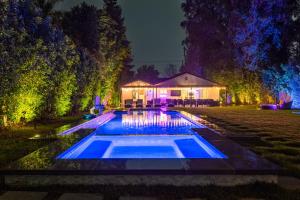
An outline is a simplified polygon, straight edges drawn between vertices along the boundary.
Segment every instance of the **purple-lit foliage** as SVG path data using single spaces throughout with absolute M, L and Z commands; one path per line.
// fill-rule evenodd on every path
M 283 11 L 285 7 L 285 0 L 276 0 L 272 1 L 266 0 L 252 0 L 251 3 L 250 8 L 248 12 L 242 12 L 238 13 L 240 21 L 238 26 L 236 27 L 235 32 L 234 41 L 235 45 L 239 50 L 236 58 L 238 62 L 241 66 L 245 67 L 251 70 L 255 70 L 259 68 L 269 67 L 268 66 L 272 60 L 272 51 L 278 51 L 282 46 L 282 38 L 281 38 L 283 29 L 282 24 L 286 23 L 286 16 Z

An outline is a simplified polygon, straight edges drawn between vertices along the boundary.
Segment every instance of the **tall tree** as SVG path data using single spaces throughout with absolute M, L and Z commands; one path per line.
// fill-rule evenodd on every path
M 176 74 L 177 72 L 177 66 L 173 64 L 169 64 L 165 69 L 165 75 L 168 77 L 170 77 Z
M 275 63 L 279 66 L 281 62 L 286 62 L 286 56 L 282 52 L 282 38 L 283 26 L 286 22 L 285 9 L 286 5 L 284 0 L 276 0 L 272 1 L 264 0 L 252 0 L 248 13 L 243 11 L 238 13 L 239 23 L 236 23 L 234 42 L 236 47 L 239 51 L 236 57 L 240 65 L 251 70 L 266 68 Z
M 98 25 L 99 21 L 97 8 L 91 5 L 87 5 L 85 2 L 80 5 L 72 8 L 69 12 L 65 13 L 62 24 L 65 33 L 71 37 L 78 45 L 84 48 L 87 48 L 90 52 L 94 53 L 99 51 L 99 32 Z
M 236 36 L 235 28 L 242 19 L 240 14 L 245 13 L 248 9 L 251 1 L 221 0 L 214 1 L 206 0 L 186 0 L 182 6 L 186 18 L 182 25 L 182 27 L 187 31 L 187 37 L 184 44 L 186 54 L 185 56 L 186 62 L 181 71 L 186 71 L 201 75 L 221 83 L 228 86 L 228 91 L 234 103 L 248 103 L 260 101 L 260 91 L 262 88 L 258 86 L 254 80 L 260 82 L 260 76 L 255 72 L 250 72 L 246 69 L 243 69 L 243 65 L 237 62 L 238 59 L 236 50 L 237 48 L 234 39 Z
M 126 29 L 124 25 L 124 20 L 122 16 L 122 12 L 121 7 L 117 4 L 117 0 L 104 0 L 104 5 L 100 13 L 99 28 L 100 26 L 100 45 L 101 53 L 104 59 L 104 64 L 101 71 L 101 93 L 102 99 L 109 104 L 114 105 L 120 104 L 119 103 L 120 96 L 119 91 L 120 79 L 121 73 L 125 66 L 130 68 L 129 62 L 131 57 L 131 53 L 128 41 L 126 35 Z
M 142 66 L 138 68 L 135 77 L 135 79 L 141 80 L 152 83 L 152 82 L 156 82 L 159 78 L 159 72 L 160 71 L 156 70 L 154 65 L 142 65 Z
M 56 3 L 60 1 L 63 1 L 61 0 L 33 0 L 34 5 L 39 8 L 41 8 L 44 14 L 44 16 L 50 15 L 53 10 Z
M 186 0 L 182 5 L 183 10 L 186 18 L 182 23 L 182 27 L 185 29 L 187 36 L 183 43 L 185 50 L 185 63 L 180 71 L 187 72 L 191 72 L 195 74 L 207 76 L 209 71 L 223 67 L 231 64 L 232 54 L 231 42 L 229 32 L 229 21 L 231 13 L 230 2 L 232 1 L 222 0 L 211 1 L 209 0 Z

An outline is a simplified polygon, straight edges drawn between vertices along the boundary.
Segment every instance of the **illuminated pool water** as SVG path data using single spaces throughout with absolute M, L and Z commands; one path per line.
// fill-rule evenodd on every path
M 202 128 L 204 127 L 189 120 L 177 112 L 171 111 L 164 112 L 158 111 L 135 111 L 130 113 L 124 112 L 115 112 L 115 118 L 100 126 L 90 135 L 61 154 L 56 158 L 61 159 L 122 159 L 175 158 L 225 158 L 227 157 L 209 143 L 203 138 L 194 132 L 191 128 Z
M 134 111 L 129 113 L 125 112 L 115 112 L 116 117 L 111 120 L 107 123 L 99 127 L 95 132 L 98 135 L 136 135 L 143 134 L 141 135 L 150 134 L 194 134 L 191 128 L 197 128 L 202 125 L 197 125 L 183 117 L 180 113 L 173 111 L 161 112 L 163 111 Z

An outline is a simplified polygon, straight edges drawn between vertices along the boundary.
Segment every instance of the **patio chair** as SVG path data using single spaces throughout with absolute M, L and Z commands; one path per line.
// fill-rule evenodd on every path
M 182 99 L 177 99 L 177 106 L 183 106 L 184 104 Z
M 192 108 L 192 106 L 196 107 L 197 104 L 195 99 L 191 99 L 190 101 L 190 105 Z
M 183 105 L 185 106 L 183 107 L 190 106 L 191 106 L 191 102 L 190 99 L 184 99 Z
M 172 99 L 166 99 L 166 103 L 167 107 L 174 107 L 174 104 Z
M 177 99 L 173 99 L 173 103 L 175 107 L 176 106 L 178 105 L 178 100 Z
M 153 105 L 153 100 L 149 100 L 151 101 L 147 101 L 146 108 L 151 108 Z
M 154 107 L 161 107 L 162 106 L 161 103 L 161 99 L 154 99 Z
M 203 105 L 204 103 L 203 99 L 196 99 L 196 106 L 198 107 Z
M 213 106 L 220 106 L 220 101 L 213 101 Z
M 143 108 L 143 100 L 141 99 L 137 99 L 136 104 L 136 108 Z
M 207 99 L 207 105 L 210 106 L 214 106 L 214 100 L 212 99 Z
M 134 99 L 126 99 L 124 103 L 126 105 L 123 107 L 128 108 L 132 108 L 133 100 Z

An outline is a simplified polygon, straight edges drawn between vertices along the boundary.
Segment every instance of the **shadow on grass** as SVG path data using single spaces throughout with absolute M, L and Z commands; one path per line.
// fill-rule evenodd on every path
M 91 186 L 76 186 L 70 187 L 60 186 L 33 188 L 26 188 L 26 190 L 45 191 L 59 193 L 71 192 L 72 193 L 99 193 L 103 195 L 105 199 L 111 199 L 109 200 L 119 199 L 120 196 L 142 196 L 155 197 L 161 200 L 167 200 L 187 198 L 202 198 L 210 200 L 232 200 L 244 198 L 262 198 L 268 200 L 281 200 L 285 199 L 294 200 L 299 200 L 300 192 L 296 190 L 292 191 L 283 189 L 278 186 L 274 184 L 255 183 L 255 184 L 231 187 L 205 186 L 202 187 L 198 186 L 174 187 L 175 186 L 147 186 L 143 185 L 133 186 L 115 186 L 111 185 Z M 24 190 L 24 188 L 9 188 L 14 190 L 19 189 Z

